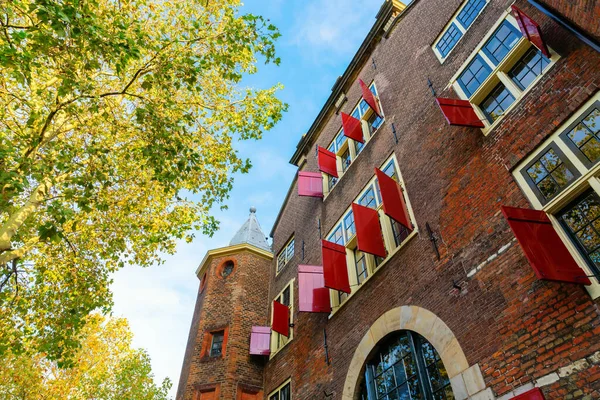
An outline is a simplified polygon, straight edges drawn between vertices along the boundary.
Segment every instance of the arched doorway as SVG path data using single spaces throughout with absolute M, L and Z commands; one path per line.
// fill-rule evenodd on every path
M 362 380 L 360 384 L 361 400 L 454 400 L 454 396 L 447 371 L 436 349 L 422 336 L 415 332 L 407 330 L 401 330 L 388 335 L 377 344 L 373 352 L 366 361 Z

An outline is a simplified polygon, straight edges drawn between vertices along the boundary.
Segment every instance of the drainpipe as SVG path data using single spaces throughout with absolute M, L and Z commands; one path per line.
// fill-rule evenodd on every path
M 565 28 L 570 31 L 582 41 L 594 49 L 595 51 L 600 52 L 600 44 L 593 38 L 589 36 L 557 12 L 548 7 L 537 0 L 528 0 L 530 4 L 534 6 L 543 13 L 558 23 Z

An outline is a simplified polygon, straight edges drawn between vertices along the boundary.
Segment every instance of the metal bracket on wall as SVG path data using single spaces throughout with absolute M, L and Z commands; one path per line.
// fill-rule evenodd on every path
M 377 65 L 375 61 L 374 57 L 372 57 L 372 65 L 373 69 L 377 69 Z
M 433 96 L 436 97 L 436 92 L 430 79 L 428 78 L 427 77 L 428 86 Z
M 396 130 L 395 125 L 394 123 L 391 124 L 392 130 L 392 131 L 395 141 L 396 144 L 398 144 L 398 139 Z
M 319 238 L 322 239 L 321 228 L 321 222 L 319 217 L 318 220 L 318 224 Z
M 301 251 L 302 261 L 304 261 L 305 255 L 305 243 L 303 239 L 302 241 L 302 246 Z
M 440 255 L 437 244 L 437 240 L 428 222 L 426 222 L 426 229 L 433 249 L 436 255 L 438 262 L 440 259 Z
M 330 365 L 330 362 L 328 350 L 327 337 L 326 329 L 323 329 L 324 341 L 325 357 L 327 365 Z

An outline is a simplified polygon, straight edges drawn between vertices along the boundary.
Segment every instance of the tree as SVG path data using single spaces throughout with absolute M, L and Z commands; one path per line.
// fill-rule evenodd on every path
M 132 335 L 126 319 L 107 319 L 98 314 L 91 314 L 86 320 L 86 324 L 78 336 L 81 347 L 76 351 L 77 365 L 72 368 L 60 368 L 57 363 L 49 360 L 39 353 L 32 357 L 25 354 L 17 355 L 7 352 L 0 368 L 0 398 L 7 400 L 32 400 L 36 399 L 57 400 L 93 399 L 166 400 L 171 383 L 167 377 L 159 387 L 154 382 L 154 378 L 151 372 L 150 359 L 145 351 L 131 348 Z
M 219 226 L 209 212 L 214 205 L 223 205 L 232 186 L 232 172 L 247 172 L 251 162 L 239 158 L 232 146 L 235 140 L 258 139 L 278 122 L 287 106 L 275 97 L 280 85 L 265 89 L 242 88 L 242 78 L 257 71 L 258 56 L 267 63 L 280 64 L 273 45 L 280 33 L 262 17 L 240 14 L 239 0 L 10 0 L 0 8 L 0 228 L 0 354 L 34 349 L 68 365 L 86 316 L 92 310 L 109 311 L 112 303 L 109 287 L 111 273 L 127 264 L 146 266 L 160 261 L 160 252 L 173 253 L 177 239 L 192 240 L 194 229 L 210 234 Z

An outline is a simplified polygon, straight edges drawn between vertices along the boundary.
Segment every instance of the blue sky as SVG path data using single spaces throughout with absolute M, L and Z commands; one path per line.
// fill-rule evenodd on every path
M 190 244 L 183 242 L 179 244 L 175 256 L 165 256 L 166 261 L 164 265 L 143 269 L 132 265 L 115 274 L 113 288 L 115 304 L 114 315 L 128 318 L 134 333 L 134 345 L 146 349 L 152 358 L 153 370 L 159 382 L 167 375 L 173 382 L 173 398 L 177 386 L 199 283 L 194 273 L 207 250 L 225 246 L 247 217 L 251 206 L 257 207 L 257 216 L 265 233 L 269 233 L 297 168 L 288 163 L 301 136 L 307 131 L 331 92 L 335 80 L 341 75 L 371 27 L 383 0 L 246 0 L 243 12 L 263 15 L 278 27 L 282 34 L 277 47 L 282 62 L 280 66 L 262 66 L 257 74 L 246 80 L 242 85 L 265 88 L 280 82 L 286 87 L 279 95 L 290 107 L 279 124 L 259 141 L 237 143 L 240 155 L 251 159 L 253 167 L 248 174 L 237 175 L 226 212 L 217 211 L 215 215 L 221 222 L 221 229 L 211 238 L 200 235 Z

